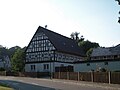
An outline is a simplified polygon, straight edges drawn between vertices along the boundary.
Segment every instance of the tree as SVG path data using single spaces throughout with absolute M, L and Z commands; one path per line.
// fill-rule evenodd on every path
M 118 5 L 120 5 L 120 0 L 116 0 L 114 1 L 118 1 Z
M 8 56 L 8 49 L 5 47 L 0 47 L 0 59 L 4 60 L 4 57 L 7 56 Z
M 92 49 L 95 48 L 99 47 L 99 44 L 94 42 L 91 42 L 87 40 L 88 41 L 85 41 L 83 36 L 82 34 L 79 38 L 79 34 L 81 33 L 75 32 L 70 35 L 72 39 L 76 40 L 78 44 L 84 51 L 87 56 L 87 60 L 91 59 L 90 58 L 91 52 L 92 54 Z
M 82 48 L 83 48 L 83 49 L 87 55 L 87 51 L 92 48 L 96 48 L 99 47 L 99 44 L 94 42 L 91 42 L 87 40 L 88 41 L 82 41 L 77 44 Z
M 90 60 L 90 57 L 92 53 L 94 47 L 95 48 L 99 47 L 99 44 L 95 42 L 91 42 L 87 40 L 88 41 L 85 41 L 83 36 L 82 34 L 79 38 L 79 34 L 81 33 L 75 32 L 70 35 L 72 39 L 77 41 L 79 47 L 82 48 L 85 53 L 87 57 L 86 60 Z
M 79 38 L 79 34 L 81 33 L 77 32 L 73 32 L 70 36 L 72 37 L 70 38 L 77 41 L 77 42 L 85 40 L 84 39 L 82 34 Z
M 118 5 L 120 5 L 120 0 L 114 0 L 118 2 Z M 120 23 L 120 18 L 119 16 L 118 23 Z M 120 15 L 120 10 L 119 13 Z
M 72 37 L 70 38 L 74 40 L 75 39 L 74 34 L 73 32 L 70 36 Z
M 93 50 L 93 48 L 91 48 L 86 52 L 87 58 L 87 60 L 90 60 L 91 55 Z
M 79 38 L 79 34 L 81 33 L 76 32 L 74 33 L 75 37 L 75 41 L 76 39 L 78 42 Z
M 9 48 L 3 47 L 1 44 L 0 47 L 0 60 L 1 58 L 4 63 L 4 59 L 6 56 L 10 57 L 12 68 L 13 71 L 22 71 L 24 67 L 25 53 L 24 54 L 26 47 L 25 47 L 22 49 L 21 47 L 17 46 L 12 47 L 8 49 Z
M 22 48 L 18 46 L 15 46 L 10 48 L 9 47 L 8 52 L 11 59 L 12 57 L 17 50 Z
M 120 22 L 120 16 L 118 22 L 119 24 Z
M 23 71 L 24 67 L 25 53 L 23 49 L 18 49 L 14 54 L 11 60 L 12 70 L 12 71 L 16 71 L 14 72 L 19 71 Z

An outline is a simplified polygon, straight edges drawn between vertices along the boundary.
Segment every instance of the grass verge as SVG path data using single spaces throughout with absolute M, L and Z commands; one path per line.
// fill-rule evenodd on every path
M 9 85 L 3 84 L 0 83 L 0 90 L 14 90 L 8 86 Z

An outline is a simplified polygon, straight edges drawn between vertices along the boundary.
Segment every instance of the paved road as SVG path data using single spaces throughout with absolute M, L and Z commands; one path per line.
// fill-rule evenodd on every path
M 34 78 L 18 77 L 8 77 L 0 76 L 0 83 L 5 83 L 9 85 L 15 89 L 16 90 L 120 90 L 120 86 L 118 85 L 116 85 L 112 86 L 114 85 L 103 84 L 99 84 L 83 82 L 68 81 L 64 80 L 58 80 L 52 79 L 54 80 L 46 79 L 40 79 Z

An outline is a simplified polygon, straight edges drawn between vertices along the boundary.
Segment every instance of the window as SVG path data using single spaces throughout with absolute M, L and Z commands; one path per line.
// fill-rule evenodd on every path
M 90 63 L 87 63 L 87 66 L 90 66 Z
M 31 65 L 31 70 L 35 70 L 35 65 Z
M 48 70 L 49 68 L 49 64 L 44 64 L 43 68 L 44 66 L 44 70 Z
M 98 58 L 96 57 L 92 58 L 95 60 Z

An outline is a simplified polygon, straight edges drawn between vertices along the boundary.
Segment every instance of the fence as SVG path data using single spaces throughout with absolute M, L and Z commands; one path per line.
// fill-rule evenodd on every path
M 36 78 L 46 77 L 50 76 L 49 72 L 10 72 L 2 71 L 1 73 L 0 71 L 0 75 L 3 76 L 14 76 L 27 77 L 38 77 Z
M 120 84 L 120 72 L 56 72 L 52 74 L 53 78 L 58 79 L 65 79 L 69 80 L 84 81 L 97 82 L 113 84 Z M 50 73 L 48 72 L 15 72 L 17 73 L 13 72 L 15 73 L 11 72 L 7 72 L 3 71 L 4 72 L 0 72 L 0 75 L 5 76 L 13 76 L 28 77 L 38 77 L 38 78 L 50 76 Z
M 99 82 L 103 83 L 107 83 L 111 84 L 109 83 L 116 84 L 120 84 L 120 72 L 55 72 L 53 76 L 53 78 L 58 79 L 64 79 L 71 80 L 84 81 Z
M 0 71 L 0 75 L 2 76 L 6 76 L 6 71 Z

